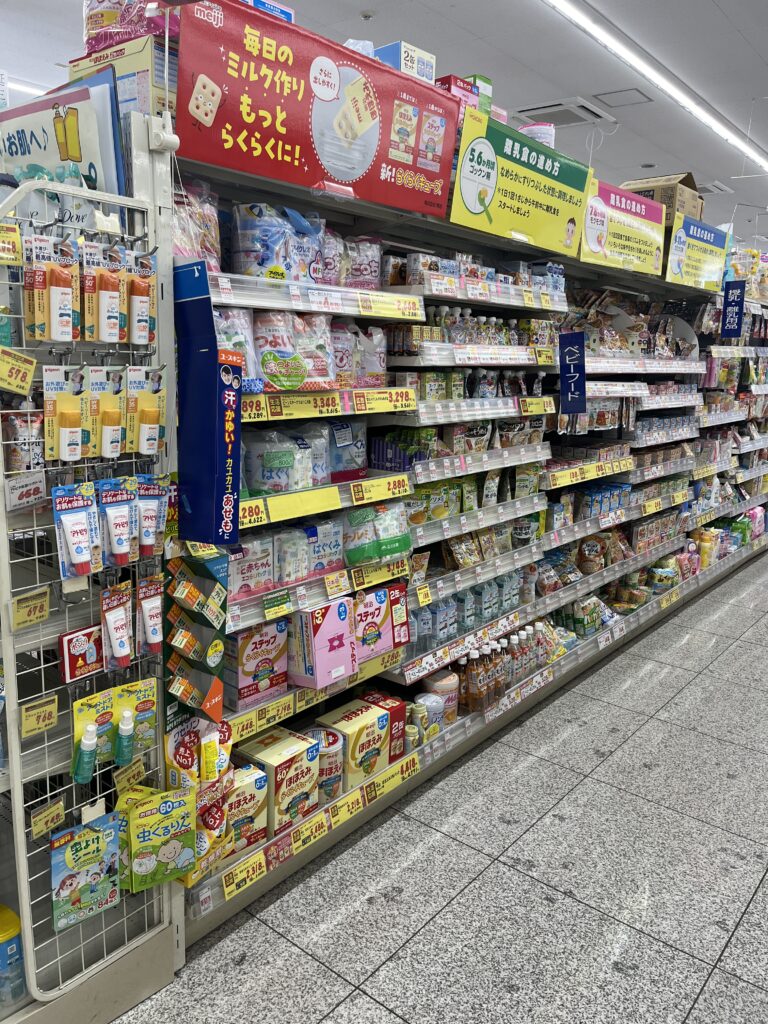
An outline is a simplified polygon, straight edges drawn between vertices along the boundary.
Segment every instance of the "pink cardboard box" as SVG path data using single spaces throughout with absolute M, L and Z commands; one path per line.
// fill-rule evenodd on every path
M 358 664 L 409 643 L 406 585 L 398 583 L 389 585 L 364 593 L 361 598 L 355 600 L 355 642 Z
M 224 685 L 225 705 L 231 709 L 238 711 L 258 703 L 268 697 L 276 696 L 286 691 L 288 678 L 288 621 L 283 618 L 246 629 L 226 640 L 224 666 L 221 674 Z
M 318 609 L 294 613 L 289 620 L 288 633 L 288 673 L 291 681 L 300 686 L 321 689 L 350 676 L 356 671 L 357 667 L 353 628 L 352 598 L 339 598 Z

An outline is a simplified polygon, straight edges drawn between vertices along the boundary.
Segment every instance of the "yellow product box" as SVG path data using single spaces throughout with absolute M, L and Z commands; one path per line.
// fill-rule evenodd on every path
M 91 416 L 90 383 L 90 367 L 84 366 L 80 367 L 51 365 L 43 367 L 43 385 L 45 440 L 45 461 L 56 459 L 69 462 L 77 461 L 90 453 L 92 421 Z
M 248 765 L 234 770 L 234 785 L 227 798 L 226 808 L 228 827 L 231 831 L 234 850 L 239 851 L 260 843 L 267 837 L 267 825 L 268 781 L 266 773 L 254 766 Z
M 356 699 L 316 719 L 319 725 L 336 729 L 344 738 L 344 792 L 363 783 L 373 774 L 387 765 L 389 756 L 389 740 L 390 724 L 388 711 Z
M 318 805 L 319 744 L 302 734 L 278 726 L 234 750 L 233 759 L 239 765 L 255 765 L 264 772 L 267 778 L 267 833 L 270 838 L 291 829 L 314 812 Z
M 85 56 L 70 62 L 69 69 L 70 81 L 109 67 L 114 69 L 117 86 L 117 93 L 120 115 L 136 110 L 143 114 L 161 115 L 166 108 L 164 76 L 164 46 L 162 41 L 151 36 L 144 36 Z M 168 75 L 169 81 L 168 107 L 175 116 L 177 83 L 178 49 L 172 45 L 169 51 Z
M 162 379 L 163 375 L 162 370 L 145 367 L 129 366 L 126 370 L 126 451 L 147 455 L 153 455 L 163 451 L 165 443 L 166 391 Z

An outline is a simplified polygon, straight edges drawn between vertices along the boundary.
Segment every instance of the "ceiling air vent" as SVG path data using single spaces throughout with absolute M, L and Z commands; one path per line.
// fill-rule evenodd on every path
M 703 195 L 722 194 L 734 194 L 734 189 L 717 180 L 716 181 L 698 186 L 699 193 Z
M 581 97 L 574 97 L 521 110 L 517 113 L 529 122 L 549 122 L 560 128 L 571 126 L 600 123 L 616 123 L 616 119 L 597 105 Z

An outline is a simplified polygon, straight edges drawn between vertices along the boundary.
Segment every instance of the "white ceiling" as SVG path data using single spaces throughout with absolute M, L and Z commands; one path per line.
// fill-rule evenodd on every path
M 578 95 L 593 101 L 595 94 L 638 87 L 653 101 L 610 111 L 621 124 L 613 137 L 595 140 L 592 161 L 599 175 L 613 182 L 649 175 L 691 170 L 699 184 L 718 180 L 736 189 L 734 195 L 706 197 L 705 219 L 712 224 L 735 220 L 737 232 L 747 238 L 757 233 L 768 235 L 768 176 L 732 182 L 731 175 L 759 172 L 734 150 L 540 0 L 292 0 L 299 24 L 343 43 L 347 38 L 371 38 L 377 46 L 401 37 L 437 55 L 438 74 L 482 72 L 493 77 L 495 102 L 511 111 Z M 592 5 L 742 131 L 747 131 L 753 97 L 768 96 L 768 18 L 765 0 L 592 0 Z M 0 67 L 19 80 L 49 86 L 62 82 L 66 72 L 54 66 L 82 53 L 82 0 L 29 0 L 20 8 L 19 0 L 0 0 Z M 590 129 L 580 127 L 559 130 L 557 148 L 588 162 Z M 768 99 L 755 103 L 752 134 L 757 144 L 768 150 Z M 656 163 L 654 170 L 642 171 L 640 163 Z M 756 209 L 734 208 L 736 202 L 760 207 Z M 363 21 L 361 12 L 374 12 L 371 20 Z

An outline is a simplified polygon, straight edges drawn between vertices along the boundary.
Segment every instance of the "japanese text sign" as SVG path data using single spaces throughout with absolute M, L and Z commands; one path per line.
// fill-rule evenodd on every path
M 460 100 L 331 41 L 230 0 L 209 0 L 182 8 L 176 130 L 181 139 L 181 156 L 268 178 L 336 192 L 402 209 L 445 216 Z
M 662 271 L 665 207 L 659 203 L 592 178 L 582 226 L 580 260 L 584 262 L 659 275 Z
M 575 255 L 578 249 L 585 197 L 590 175 L 590 169 L 467 106 L 465 113 L 450 218 L 453 222 L 502 237 L 516 239 L 561 253 Z
M 742 331 L 746 281 L 730 281 L 725 283 L 720 338 L 740 338 Z
M 726 233 L 716 228 L 677 212 L 674 220 L 666 273 L 666 280 L 673 283 L 683 284 L 709 291 L 720 291 L 725 259 L 727 237 Z
M 585 332 L 560 333 L 559 342 L 560 370 L 560 414 L 567 415 L 586 412 Z

